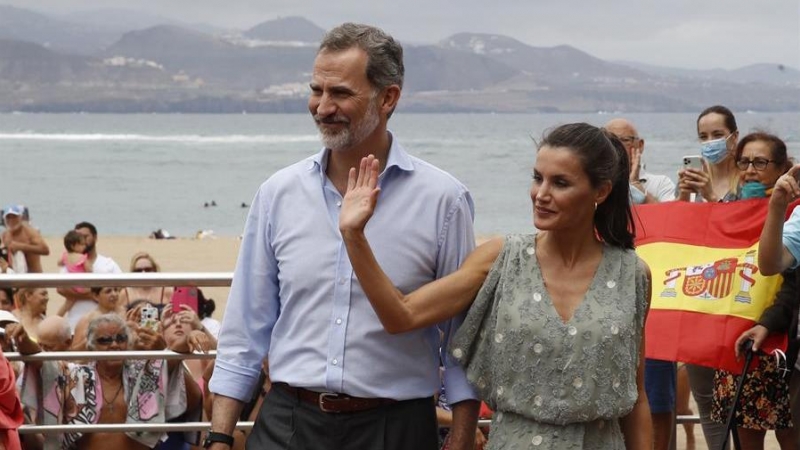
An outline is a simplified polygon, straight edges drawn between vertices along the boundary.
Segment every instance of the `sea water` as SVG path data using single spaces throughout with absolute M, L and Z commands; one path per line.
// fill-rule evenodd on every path
M 313 122 L 308 115 L 182 115 L 0 114 L 0 206 L 18 202 L 29 207 L 32 222 L 46 235 L 61 235 L 83 219 L 95 223 L 102 235 L 146 235 L 161 227 L 177 237 L 191 237 L 201 230 L 209 230 L 218 235 L 238 236 L 242 231 L 248 206 L 259 185 L 278 169 L 316 153 L 321 148 Z M 529 194 L 536 141 L 546 129 L 564 123 L 582 121 L 601 126 L 614 116 L 602 114 L 405 114 L 399 111 L 390 121 L 390 127 L 406 150 L 453 174 L 470 188 L 476 207 L 475 229 L 481 235 L 532 231 L 532 212 Z M 683 155 L 700 153 L 696 138 L 695 113 L 670 114 L 632 114 L 624 116 L 636 124 L 645 143 L 644 158 L 648 172 L 666 174 L 674 180 Z M 756 129 L 775 133 L 786 141 L 792 156 L 800 155 L 800 113 L 741 113 L 737 118 L 742 135 Z

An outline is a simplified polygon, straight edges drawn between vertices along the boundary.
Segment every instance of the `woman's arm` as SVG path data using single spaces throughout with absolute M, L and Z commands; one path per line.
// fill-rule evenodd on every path
M 791 266 L 795 263 L 795 258 L 783 244 L 783 231 L 786 211 L 791 199 L 800 196 L 800 188 L 795 177 L 800 165 L 795 165 L 777 180 L 770 198 L 767 216 L 759 241 L 758 262 L 759 270 L 766 276 L 777 274 Z
M 351 168 L 347 190 L 340 212 L 340 228 L 354 272 L 384 327 L 389 333 L 398 333 L 429 326 L 454 316 L 469 306 L 475 297 L 503 246 L 503 240 L 499 238 L 486 242 L 469 255 L 460 269 L 445 277 L 432 282 L 406 296 L 396 288 L 377 262 L 364 232 L 364 228 L 375 208 L 379 191 L 377 184 L 380 166 L 378 160 L 371 156 L 362 159 L 359 171 Z
M 637 386 L 638 396 L 633 408 L 630 413 L 620 419 L 620 425 L 624 436 L 626 448 L 630 450 L 643 449 L 648 449 L 652 448 L 653 442 L 653 432 L 651 416 L 648 400 L 646 395 L 644 379 L 645 355 L 645 334 L 643 329 L 640 348 L 640 359 L 637 371 Z M 651 274 L 649 268 L 645 264 L 647 280 L 647 310 L 645 318 L 645 324 L 649 307 L 652 289 L 651 286 Z

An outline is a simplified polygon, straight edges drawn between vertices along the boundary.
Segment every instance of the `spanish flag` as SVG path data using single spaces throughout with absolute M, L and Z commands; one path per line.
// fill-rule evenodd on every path
M 756 199 L 725 203 L 694 203 L 678 201 L 635 207 L 637 254 L 649 265 L 652 275 L 651 307 L 646 326 L 646 354 L 648 358 L 685 362 L 741 373 L 743 363 L 735 360 L 734 343 L 740 334 L 754 325 L 764 310 L 771 305 L 782 282 L 780 275 L 765 277 L 760 274 L 757 265 L 758 241 L 766 218 L 768 199 Z M 785 347 L 785 336 L 773 336 L 762 347 L 763 351 Z

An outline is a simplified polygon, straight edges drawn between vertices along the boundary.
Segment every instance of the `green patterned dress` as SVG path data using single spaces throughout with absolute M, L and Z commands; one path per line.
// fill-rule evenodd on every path
M 503 248 L 450 347 L 450 352 L 464 367 L 469 380 L 482 398 L 495 412 L 489 442 L 489 449 L 625 449 L 624 442 L 618 419 L 631 411 L 637 398 L 637 371 L 647 303 L 647 280 L 644 266 L 634 252 L 606 245 L 601 261 L 584 299 L 569 322 L 564 323 L 556 311 L 545 287 L 535 252 L 535 235 L 512 235 L 506 237 Z

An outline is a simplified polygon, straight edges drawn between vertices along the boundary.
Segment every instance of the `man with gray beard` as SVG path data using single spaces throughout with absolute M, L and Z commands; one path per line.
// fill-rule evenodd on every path
M 381 201 L 366 231 L 378 259 L 396 286 L 407 292 L 454 271 L 474 247 L 472 199 L 467 189 L 449 174 L 407 153 L 386 126 L 401 96 L 404 73 L 402 48 L 391 36 L 372 26 L 346 23 L 328 32 L 319 46 L 310 83 L 309 110 L 317 126 L 324 148 L 317 154 L 275 173 L 258 189 L 250 210 L 219 338 L 218 354 L 209 389 L 215 394 L 211 428 L 205 443 L 206 448 L 229 449 L 237 417 L 256 386 L 263 357 L 268 357 L 272 385 L 246 444 L 248 448 L 289 449 L 361 449 L 436 450 L 437 431 L 433 394 L 440 389 L 439 362 L 445 366 L 444 384 L 454 412 L 451 449 L 468 449 L 474 444 L 478 404 L 461 368 L 442 351 L 464 316 L 430 328 L 396 335 L 385 332 L 352 270 L 338 227 L 338 217 L 349 174 L 369 154 L 381 161 Z

